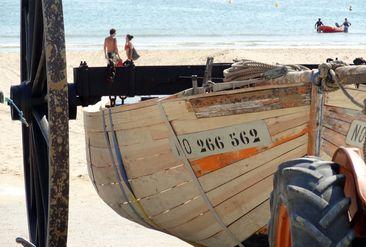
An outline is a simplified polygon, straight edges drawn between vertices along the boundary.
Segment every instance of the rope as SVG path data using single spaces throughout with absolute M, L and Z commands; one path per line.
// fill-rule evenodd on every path
M 366 113 L 366 107 L 365 102 L 366 104 L 366 98 L 363 103 L 360 103 L 350 94 L 348 92 L 342 84 L 340 83 L 339 82 L 335 73 L 333 69 L 330 69 L 329 72 L 332 79 L 337 85 L 348 99 L 354 104 L 359 107 L 362 108 L 364 113 Z
M 191 176 L 198 190 L 205 202 L 209 210 L 213 216 L 216 221 L 221 227 L 236 244 L 241 247 L 245 247 L 227 227 L 216 211 L 211 203 L 202 187 L 191 166 L 186 156 L 173 128 L 169 121 L 161 102 L 159 102 L 158 105 L 161 115 L 162 118 L 165 123 L 176 146 L 178 150 L 181 155 L 185 168 L 187 169 Z
M 290 71 L 298 71 L 309 70 L 305 67 L 300 65 L 273 65 L 254 61 L 250 60 L 242 59 L 244 60 L 235 60 L 235 61 L 230 68 L 224 70 L 224 81 L 226 82 L 238 80 L 243 80 L 259 78 L 266 79 L 266 80 L 279 78 L 285 75 Z
M 29 127 L 29 125 L 27 121 L 24 116 L 23 112 L 19 109 L 12 99 L 8 98 L 5 97 L 4 100 L 5 98 L 4 102 L 8 104 L 10 106 L 11 104 L 17 113 L 19 117 L 19 120 L 27 127 Z M 1 104 L 3 102 L 2 98 L 1 100 Z M 3 97 L 2 95 L 1 93 L 1 97 Z

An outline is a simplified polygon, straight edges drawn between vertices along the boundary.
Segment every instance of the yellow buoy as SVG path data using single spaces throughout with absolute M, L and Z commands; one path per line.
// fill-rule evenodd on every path
M 275 7 L 278 8 L 280 7 L 280 5 L 278 1 L 275 2 Z

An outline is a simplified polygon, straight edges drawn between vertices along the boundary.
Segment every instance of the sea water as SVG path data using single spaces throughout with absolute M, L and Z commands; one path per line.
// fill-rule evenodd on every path
M 135 36 L 134 43 L 140 49 L 188 49 L 262 47 L 342 47 L 366 47 L 366 0 L 286 0 L 138 0 L 63 0 L 66 40 L 68 49 L 102 49 L 103 40 L 108 34 L 110 28 L 117 28 L 117 37 L 122 45 L 125 34 L 129 33 Z M 20 0 L 0 0 L 0 50 L 9 49 L 19 49 L 19 18 Z M 319 16 L 326 25 L 334 25 L 335 22 L 342 23 L 346 16 L 352 24 L 349 33 L 342 33 L 320 34 L 315 31 L 314 24 Z

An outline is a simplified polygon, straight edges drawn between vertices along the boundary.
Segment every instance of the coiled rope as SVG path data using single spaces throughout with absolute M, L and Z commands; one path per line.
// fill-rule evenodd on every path
M 277 65 L 268 64 L 246 59 L 236 60 L 233 63 L 230 68 L 224 70 L 224 80 L 225 82 L 246 80 L 251 79 L 255 79 L 259 78 L 268 80 L 277 78 L 281 77 L 285 75 L 291 71 L 298 71 L 309 70 L 305 67 L 300 65 L 285 65 L 275 64 Z

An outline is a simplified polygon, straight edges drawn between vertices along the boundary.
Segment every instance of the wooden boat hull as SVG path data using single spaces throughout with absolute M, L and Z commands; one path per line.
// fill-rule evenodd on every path
M 100 197 L 121 216 L 145 226 L 169 233 L 195 245 L 214 246 L 234 246 L 246 239 L 266 224 L 269 218 L 269 195 L 272 190 L 273 175 L 279 164 L 290 159 L 301 157 L 308 153 L 308 127 L 310 110 L 311 86 L 311 71 L 298 79 L 298 83 L 287 84 L 286 77 L 279 82 L 273 81 L 264 86 L 183 97 L 174 96 L 159 100 L 155 99 L 131 105 L 119 106 L 111 109 L 89 110 L 84 111 L 84 117 L 89 175 Z

